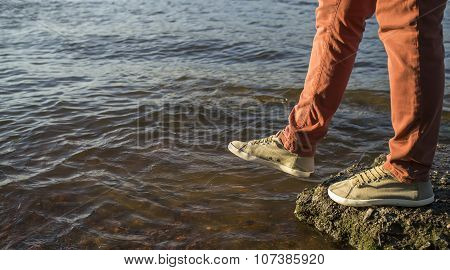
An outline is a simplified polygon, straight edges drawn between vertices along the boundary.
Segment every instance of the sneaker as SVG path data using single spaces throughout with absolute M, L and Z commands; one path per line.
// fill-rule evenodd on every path
M 228 148 L 230 152 L 243 159 L 249 161 L 254 161 L 277 169 L 294 176 L 301 177 L 308 177 L 314 172 L 314 157 L 300 157 L 299 155 L 292 153 L 285 149 L 282 143 L 278 137 L 281 131 L 275 135 L 265 138 L 257 140 L 253 140 L 248 142 L 234 141 L 228 144 Z M 306 180 L 304 181 L 317 182 L 317 180 Z
M 417 207 L 423 206 L 434 202 L 434 196 L 431 183 L 429 181 L 423 182 L 404 183 L 400 182 L 381 166 L 377 166 L 357 174 L 346 180 L 331 185 L 328 189 L 328 195 L 334 201 L 342 205 L 348 206 L 361 207 L 381 205 L 390 206 Z

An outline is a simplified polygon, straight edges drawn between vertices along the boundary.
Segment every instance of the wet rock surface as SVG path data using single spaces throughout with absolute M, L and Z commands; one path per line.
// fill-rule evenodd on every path
M 314 188 L 307 189 L 298 195 L 295 212 L 296 217 L 301 221 L 312 225 L 320 231 L 327 234 L 345 246 L 349 246 L 359 249 L 449 249 L 449 233 L 450 229 L 449 208 L 449 195 L 450 162 L 448 145 L 439 145 L 430 175 L 436 199 L 433 204 L 420 208 L 382 207 L 360 208 L 344 207 L 332 201 L 327 195 L 327 189 L 330 184 L 344 180 L 354 173 L 374 165 L 382 164 L 385 159 L 384 155 L 379 156 L 370 165 L 370 161 L 362 161 L 330 177 L 322 184 Z

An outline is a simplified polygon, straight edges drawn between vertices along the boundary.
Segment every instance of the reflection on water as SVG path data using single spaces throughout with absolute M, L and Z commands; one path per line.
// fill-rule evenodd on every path
M 279 172 L 242 161 L 226 151 L 226 144 L 232 139 L 244 139 L 270 135 L 284 126 L 288 112 L 297 98 L 305 75 L 314 27 L 313 16 L 316 1 L 183 1 L 50 2 L 1 1 L 0 84 L 0 247 L 6 248 L 187 248 L 301 249 L 340 248 L 337 244 L 294 219 L 293 212 L 296 194 L 306 187 L 314 186 Z M 383 48 L 376 39 L 376 24 L 371 20 L 347 94 L 318 153 L 317 179 L 348 166 L 357 159 L 369 160 L 387 149 L 387 140 L 392 134 L 389 119 L 389 97 L 385 91 L 353 89 L 388 90 Z M 446 95 L 440 143 L 450 144 L 449 95 Z M 446 33 L 446 46 L 449 50 L 450 39 Z M 450 25 L 448 15 L 444 25 Z

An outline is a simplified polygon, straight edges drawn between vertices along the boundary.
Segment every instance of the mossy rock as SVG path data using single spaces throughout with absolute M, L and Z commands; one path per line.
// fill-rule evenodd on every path
M 345 207 L 334 202 L 327 196 L 327 189 L 330 184 L 344 180 L 354 173 L 372 166 L 381 164 L 385 159 L 384 155 L 377 157 L 370 166 L 360 164 L 356 164 L 330 177 L 323 184 L 311 189 L 306 189 L 298 195 L 296 204 L 295 215 L 301 221 L 312 225 L 320 231 L 329 235 L 337 241 L 345 245 L 360 249 L 449 249 L 449 214 L 449 191 L 448 187 L 450 162 L 448 154 L 449 146 L 438 145 L 435 161 L 430 175 L 434 190 L 436 200 L 432 205 L 418 208 L 384 207 L 361 208 Z

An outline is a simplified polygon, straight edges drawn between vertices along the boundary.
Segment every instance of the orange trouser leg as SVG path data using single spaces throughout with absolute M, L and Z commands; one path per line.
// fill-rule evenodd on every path
M 316 143 L 326 134 L 331 117 L 336 111 L 340 103 L 354 64 L 356 53 L 364 31 L 366 19 L 372 16 L 375 11 L 376 0 L 319 0 L 319 5 L 316 11 L 316 33 L 313 43 L 309 67 L 303 90 L 298 103 L 293 109 L 289 116 L 289 123 L 279 137 L 289 151 L 306 156 L 314 155 Z
M 443 100 L 445 79 L 442 21 L 445 7 L 447 0 L 378 0 L 376 9 L 377 19 L 380 25 L 379 34 L 388 55 L 388 64 L 391 92 L 391 115 L 395 136 L 389 141 L 390 153 L 384 167 L 390 171 L 401 181 L 410 182 L 416 180 L 427 180 L 437 144 Z
M 359 43 L 363 32 L 365 19 L 371 16 L 375 7 L 380 27 L 379 33 L 388 55 L 388 66 L 390 79 L 392 123 L 396 135 L 389 141 L 390 153 L 384 166 L 402 181 L 426 180 L 432 163 L 437 143 L 443 99 L 445 79 L 442 21 L 447 0 L 329 0 L 320 0 L 316 15 L 317 33 L 314 41 L 310 64 L 304 88 L 299 101 L 290 114 L 289 123 L 280 136 L 285 147 L 292 152 L 305 156 L 314 156 L 316 143 L 326 134 L 328 125 L 340 102 L 351 72 Z

